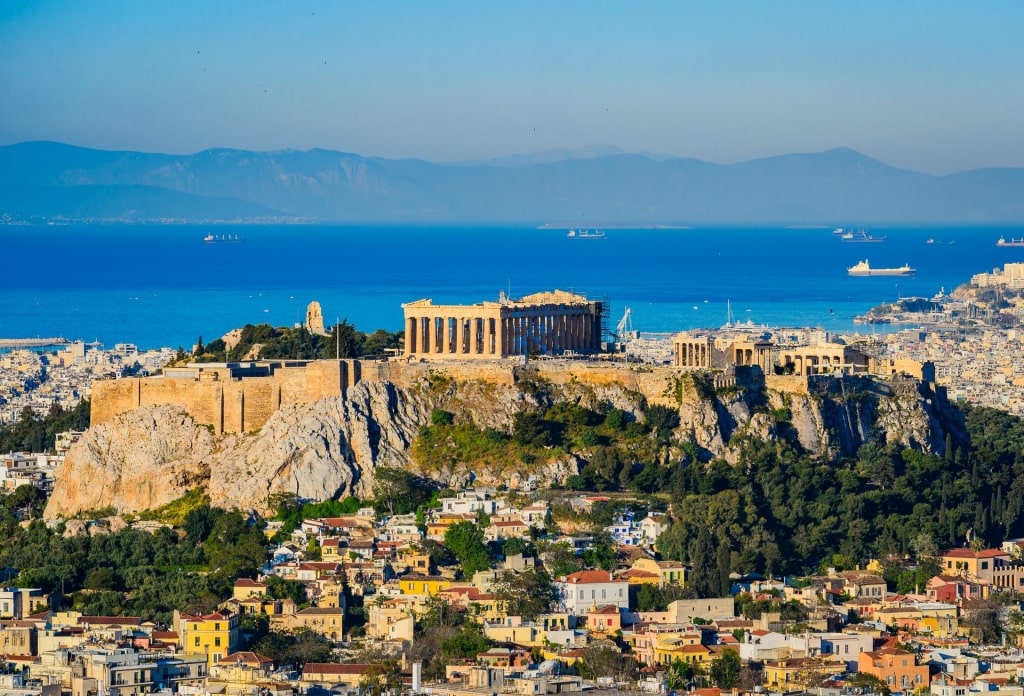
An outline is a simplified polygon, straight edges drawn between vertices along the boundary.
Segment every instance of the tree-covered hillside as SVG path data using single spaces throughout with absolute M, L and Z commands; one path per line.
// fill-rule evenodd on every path
M 182 353 L 177 359 L 204 362 L 239 361 L 253 356 L 262 359 L 311 359 L 350 358 L 385 355 L 389 349 L 400 348 L 402 340 L 402 332 L 391 333 L 381 328 L 369 335 L 359 330 L 345 320 L 331 328 L 330 334 L 326 336 L 311 333 L 305 328 L 273 327 L 269 324 L 247 325 L 241 328 L 238 342 L 229 348 L 220 337 L 204 345 L 201 336 L 192 355 Z
M 728 568 L 742 572 L 756 571 L 774 573 L 814 570 L 817 565 L 847 568 L 873 557 L 883 559 L 917 553 L 922 542 L 938 548 L 964 545 L 969 530 L 979 544 L 996 545 L 1004 539 L 1024 535 L 1024 421 L 989 408 L 970 408 L 964 412 L 968 442 L 956 443 L 948 438 L 945 456 L 930 455 L 906 447 L 865 445 L 854 459 L 828 463 L 800 452 L 784 442 L 743 441 L 741 463 L 734 467 L 718 460 L 706 465 L 690 461 L 677 467 L 670 492 L 675 521 L 658 543 L 665 556 L 693 563 L 698 577 L 724 570 L 723 549 L 728 549 Z

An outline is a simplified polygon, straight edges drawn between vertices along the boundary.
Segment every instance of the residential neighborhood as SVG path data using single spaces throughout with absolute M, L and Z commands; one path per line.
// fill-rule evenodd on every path
M 25 696 L 134 696 L 147 693 L 216 694 L 340 694 L 344 693 L 529 694 L 617 690 L 650 692 L 824 694 L 878 693 L 953 696 L 993 693 L 1021 696 L 1024 664 L 1021 640 L 1018 591 L 1024 587 L 1023 541 L 1010 539 L 1000 548 L 959 547 L 939 551 L 928 562 L 938 571 L 913 591 L 899 592 L 885 580 L 879 560 L 853 571 L 825 568 L 817 575 L 781 578 L 730 574 L 728 596 L 697 597 L 690 588 L 694 567 L 661 558 L 657 546 L 668 512 L 648 510 L 625 497 L 579 495 L 566 501 L 472 488 L 441 496 L 416 514 L 381 514 L 372 505 L 338 516 L 304 518 L 295 527 L 274 519 L 265 524 L 266 562 L 259 576 L 236 579 L 229 599 L 204 614 L 175 610 L 169 626 L 131 616 L 90 616 L 60 608 L 59 597 L 32 588 L 6 587 L 0 590 L 0 657 L 6 670 L 0 690 Z M 251 648 L 258 625 L 275 635 L 304 636 L 328 645 L 327 660 L 278 661 Z M 612 524 L 590 528 L 554 519 L 568 510 L 587 513 L 611 504 Z M 1001 626 L 996 644 L 986 637 L 982 611 Z M 471 554 L 474 543 L 489 550 L 481 566 Z

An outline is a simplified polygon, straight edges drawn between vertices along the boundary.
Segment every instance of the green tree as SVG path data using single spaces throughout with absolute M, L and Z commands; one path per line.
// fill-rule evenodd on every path
M 538 568 L 530 568 L 520 573 L 505 571 L 494 585 L 495 597 L 505 603 L 504 613 L 510 616 L 522 616 L 525 620 L 532 621 L 539 615 L 550 611 L 557 604 L 559 597 L 550 577 L 545 570 Z
M 666 679 L 668 689 L 674 691 L 678 691 L 690 688 L 693 686 L 696 673 L 695 669 L 681 658 L 677 657 L 672 662 L 667 670 Z
M 549 570 L 551 577 L 560 578 L 582 569 L 584 566 L 582 561 L 568 542 L 558 542 L 547 545 L 543 550 L 542 555 L 545 567 Z
M 659 405 L 653 405 L 648 407 L 644 415 L 645 422 L 655 433 L 658 444 L 662 446 L 666 446 L 670 443 L 673 431 L 680 423 L 680 419 L 678 410 Z
M 436 489 L 430 482 L 420 478 L 403 469 L 387 467 L 379 467 L 375 470 L 373 487 L 374 499 L 374 507 L 380 512 L 386 512 L 390 515 L 414 513 L 417 507 L 428 499 Z
M 279 667 L 290 665 L 299 668 L 307 662 L 325 662 L 330 660 L 332 648 L 331 644 L 322 636 L 304 628 L 290 632 L 271 631 L 261 638 L 252 646 L 253 650 L 273 659 Z
M 600 679 L 611 679 L 617 682 L 629 681 L 635 679 L 638 671 L 638 664 L 635 658 L 609 646 L 600 645 L 586 648 L 578 668 L 580 673 L 584 678 L 593 680 Z
M 359 692 L 368 696 L 382 696 L 399 692 L 403 685 L 401 666 L 393 657 L 386 657 L 372 663 L 369 668 L 360 679 Z
M 859 689 L 863 689 L 865 693 L 874 694 L 878 694 L 881 696 L 889 696 L 891 691 L 885 681 L 871 674 L 864 672 L 857 672 L 850 677 L 847 682 L 850 686 Z
M 444 544 L 459 561 L 465 578 L 472 578 L 475 573 L 489 568 L 492 560 L 489 549 L 484 540 L 483 530 L 468 520 L 449 526 L 445 533 Z
M 513 418 L 513 437 L 520 445 L 528 447 L 543 447 L 551 444 L 551 438 L 547 424 L 539 414 L 527 411 L 516 412 Z
M 446 410 L 434 408 L 431 414 L 431 426 L 445 426 L 452 425 L 454 421 L 454 415 Z
M 357 331 L 354 326 L 350 325 L 347 318 L 333 327 L 327 342 L 322 351 L 320 358 L 332 359 L 338 356 L 345 359 L 356 358 L 363 354 L 363 344 L 365 340 L 365 335 Z
M 270 597 L 276 599 L 290 599 L 299 605 L 309 602 L 308 601 L 305 588 L 301 583 L 272 574 L 265 578 L 263 581 L 267 586 L 267 592 Z
M 519 537 L 510 537 L 502 542 L 502 555 L 506 558 L 520 554 L 525 555 L 532 555 L 530 552 L 530 546 L 527 541 Z
M 700 598 L 717 596 L 720 585 L 720 580 L 716 562 L 716 554 L 713 537 L 710 531 L 706 526 L 702 526 L 690 548 L 690 557 L 693 569 L 690 585 Z
M 998 643 L 1001 634 L 1000 611 L 999 605 L 993 599 L 973 599 L 965 603 L 962 623 L 970 628 L 976 641 L 982 644 L 991 645 Z
M 615 565 L 615 558 L 614 543 L 609 533 L 605 529 L 600 529 L 593 533 L 593 539 L 590 547 L 584 550 L 583 559 L 585 564 L 592 567 L 597 567 L 611 572 Z
M 739 654 L 735 650 L 726 648 L 720 655 L 711 665 L 709 672 L 710 677 L 717 687 L 724 689 L 732 689 L 737 685 L 742 665 Z
M 452 636 L 441 643 L 441 653 L 446 662 L 455 659 L 474 660 L 479 653 L 486 651 L 494 644 L 482 634 L 479 625 L 467 622 Z

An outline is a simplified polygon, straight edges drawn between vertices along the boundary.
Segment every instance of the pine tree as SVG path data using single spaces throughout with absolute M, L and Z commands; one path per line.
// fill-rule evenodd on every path
M 700 598 L 716 596 L 719 586 L 719 582 L 714 539 L 708 527 L 702 525 L 690 549 L 690 559 L 693 570 L 691 586 Z

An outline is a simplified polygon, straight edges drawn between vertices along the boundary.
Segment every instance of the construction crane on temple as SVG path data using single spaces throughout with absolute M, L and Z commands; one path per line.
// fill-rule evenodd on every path
M 622 317 L 616 326 L 614 336 L 619 350 L 626 350 L 626 344 L 638 338 L 639 333 L 633 329 L 631 318 L 631 308 L 626 307 Z
M 633 334 L 633 329 L 631 321 L 631 308 L 626 307 L 623 316 L 616 326 L 616 337 L 621 340 L 623 339 L 626 334 Z

